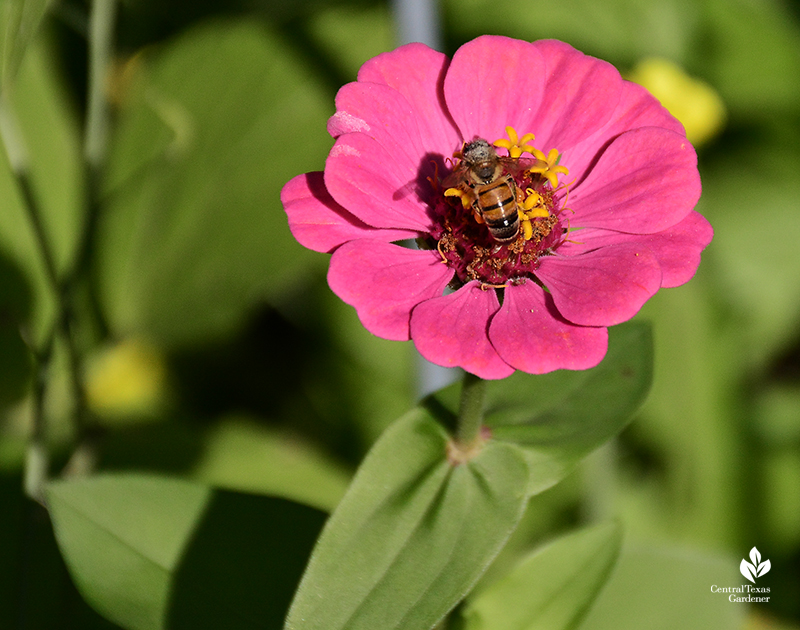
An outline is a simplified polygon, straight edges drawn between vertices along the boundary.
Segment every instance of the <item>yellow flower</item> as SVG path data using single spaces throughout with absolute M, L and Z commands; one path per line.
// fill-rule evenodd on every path
M 679 66 L 668 60 L 660 58 L 648 58 L 640 61 L 627 78 L 643 86 L 661 102 L 684 126 L 689 141 L 696 145 L 702 144 L 718 133 L 724 125 L 726 117 L 726 110 L 723 102 L 713 87 L 701 80 L 690 76 Z
M 538 149 L 534 149 L 533 154 L 537 159 L 536 164 L 528 169 L 532 173 L 538 174 L 545 178 L 554 190 L 558 185 L 558 174 L 568 175 L 569 171 L 566 167 L 558 165 L 560 154 L 556 149 L 551 149 L 547 155 Z
M 523 152 L 533 153 L 534 149 L 529 143 L 535 139 L 534 133 L 527 133 L 520 139 L 515 129 L 510 126 L 506 126 L 505 129 L 509 139 L 499 139 L 494 142 L 494 146 L 505 148 L 509 151 L 510 158 L 517 158 L 521 156 Z
M 127 340 L 113 346 L 104 351 L 91 362 L 87 372 L 86 387 L 87 402 L 92 411 L 102 416 L 127 416 L 152 411 L 162 399 L 165 387 L 166 369 L 162 354 L 155 348 L 139 340 Z

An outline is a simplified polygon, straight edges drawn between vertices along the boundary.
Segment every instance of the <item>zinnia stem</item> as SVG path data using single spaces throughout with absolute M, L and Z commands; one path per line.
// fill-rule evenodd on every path
M 457 432 L 457 442 L 462 448 L 473 445 L 479 437 L 483 419 L 483 406 L 485 395 L 486 383 L 482 378 L 465 371 L 461 394 Z

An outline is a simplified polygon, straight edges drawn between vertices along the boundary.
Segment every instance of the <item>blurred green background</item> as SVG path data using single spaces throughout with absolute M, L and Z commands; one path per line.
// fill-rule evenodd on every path
M 26 445 L 37 434 L 48 447 L 53 475 L 76 466 L 75 445 L 85 445 L 97 470 L 144 470 L 168 473 L 247 491 L 277 494 L 331 509 L 358 463 L 381 431 L 415 402 L 421 387 L 419 362 L 410 344 L 374 339 L 326 286 L 327 256 L 306 251 L 291 238 L 278 197 L 284 183 L 298 173 L 321 169 L 332 142 L 324 128 L 338 87 L 354 79 L 362 62 L 399 44 L 391 6 L 382 2 L 123 0 L 117 8 L 113 72 L 106 91 L 112 107 L 106 157 L 96 173 L 84 167 L 82 143 L 86 120 L 88 4 L 72 0 L 51 3 L 35 37 L 29 27 L 48 3 L 5 0 L 4 108 L 14 112 L 29 160 L 28 184 L 40 216 L 38 233 L 25 210 L 25 197 L 5 152 L 0 158 L 0 628 L 112 628 L 80 601 L 59 558 L 45 512 L 22 495 Z M 652 585 L 650 596 L 692 571 L 722 582 L 711 566 L 734 572 L 753 545 L 772 563 L 770 604 L 738 606 L 724 627 L 797 628 L 800 619 L 800 253 L 800 2 L 769 0 L 566 0 L 553 4 L 510 0 L 447 0 L 439 6 L 444 52 L 484 32 L 530 39 L 554 37 L 611 62 L 631 77 L 649 57 L 670 60 L 684 82 L 691 76 L 724 105 L 724 117 L 711 105 L 708 136 L 697 141 L 704 192 L 698 208 L 716 228 L 696 278 L 684 287 L 662 291 L 636 316 L 653 321 L 656 341 L 656 380 L 649 399 L 630 427 L 559 486 L 533 499 L 527 519 L 497 563 L 579 523 L 612 516 L 622 520 L 631 549 L 621 574 L 632 583 Z M 665 104 L 698 112 L 686 88 L 663 96 Z M 647 603 L 651 612 L 669 616 L 677 604 L 666 596 Z M 8 24 L 22 6 L 23 26 L 11 42 Z M 84 382 L 85 399 L 75 394 L 74 373 Z M 38 413 L 46 423 L 38 434 L 31 418 Z M 51 253 L 48 273 L 39 238 Z M 709 605 L 699 594 L 696 609 Z

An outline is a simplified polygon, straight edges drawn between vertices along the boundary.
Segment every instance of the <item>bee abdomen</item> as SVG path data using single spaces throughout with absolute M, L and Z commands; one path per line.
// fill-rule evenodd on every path
M 519 220 L 517 208 L 515 187 L 512 179 L 508 177 L 488 185 L 478 192 L 478 197 L 476 202 L 480 208 L 482 216 L 492 237 L 499 242 L 508 242 L 514 239 L 519 231 Z
M 498 242 L 505 243 L 514 240 L 519 232 L 519 221 L 518 217 L 514 220 L 506 220 L 496 223 L 486 221 L 488 229 L 492 237 Z

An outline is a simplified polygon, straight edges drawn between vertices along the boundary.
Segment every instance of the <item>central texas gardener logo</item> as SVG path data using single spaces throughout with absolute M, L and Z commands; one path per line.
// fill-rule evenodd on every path
M 751 562 L 747 562 L 746 558 L 741 560 L 740 567 L 740 571 L 743 576 L 751 582 L 755 584 L 755 579 L 767 573 L 771 568 L 771 564 L 769 560 L 761 561 L 761 554 L 754 546 L 751 550 L 749 555 Z

